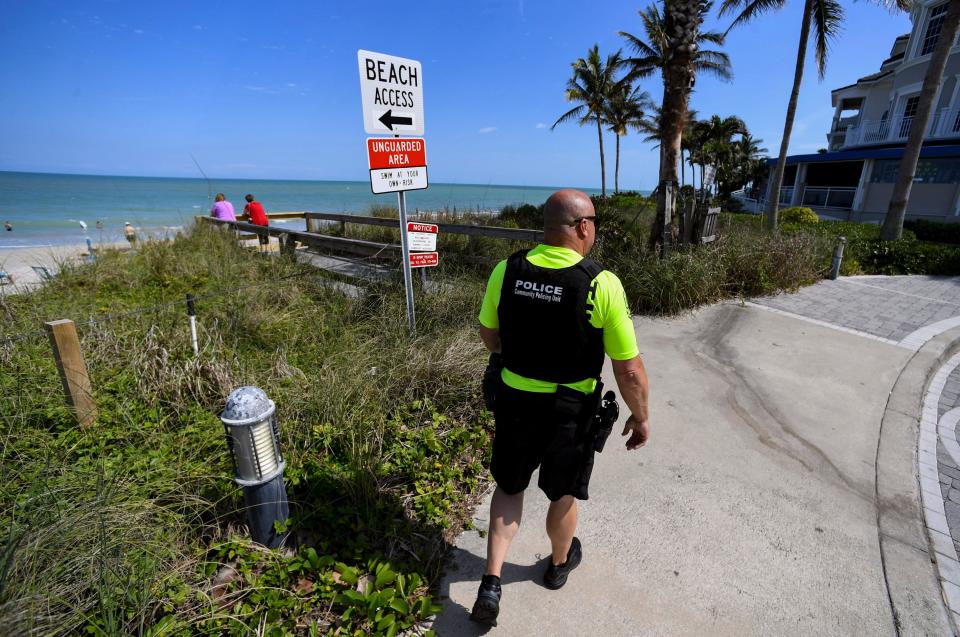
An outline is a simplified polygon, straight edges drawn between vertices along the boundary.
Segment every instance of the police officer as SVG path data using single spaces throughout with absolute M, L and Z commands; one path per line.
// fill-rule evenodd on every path
M 502 354 L 503 367 L 493 409 L 496 423 L 491 470 L 497 485 L 491 504 L 486 568 L 470 619 L 482 624 L 495 625 L 501 597 L 500 573 L 511 542 L 520 525 L 524 493 L 535 470 L 540 467 L 538 486 L 551 501 L 545 522 L 553 553 L 543 578 L 546 588 L 559 590 L 582 559 L 581 543 L 574 535 L 577 523 L 577 499 L 587 499 L 593 452 L 584 441 L 584 425 L 594 404 L 590 399 L 598 382 L 605 354 L 610 356 L 619 391 L 631 413 L 623 430 L 628 451 L 642 447 L 648 439 L 647 376 L 638 349 L 624 290 L 618 278 L 587 256 L 594 244 L 598 219 L 590 198 L 578 190 L 560 190 L 549 197 L 545 205 L 543 243 L 528 251 L 522 251 L 497 264 L 490 276 L 479 317 L 481 338 L 490 352 Z

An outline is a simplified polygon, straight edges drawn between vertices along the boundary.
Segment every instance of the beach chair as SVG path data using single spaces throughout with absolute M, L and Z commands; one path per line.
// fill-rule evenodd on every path
M 15 283 L 15 279 L 14 275 L 0 269 L 0 285 L 9 285 Z
M 46 266 L 31 266 L 32 270 L 40 277 L 41 281 L 46 282 L 53 280 L 55 276 Z

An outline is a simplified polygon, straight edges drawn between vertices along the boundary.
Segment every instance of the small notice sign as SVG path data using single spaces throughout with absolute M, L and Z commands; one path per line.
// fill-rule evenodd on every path
M 408 246 L 411 251 L 423 251 L 428 252 L 436 250 L 438 226 L 434 224 L 430 224 L 414 222 L 409 222 L 407 225 Z
M 410 253 L 410 267 L 412 268 L 437 266 L 439 258 L 438 252 L 426 252 Z
M 421 138 L 367 138 L 368 164 L 370 170 L 371 188 L 374 194 L 424 189 L 428 188 L 426 153 L 425 140 Z

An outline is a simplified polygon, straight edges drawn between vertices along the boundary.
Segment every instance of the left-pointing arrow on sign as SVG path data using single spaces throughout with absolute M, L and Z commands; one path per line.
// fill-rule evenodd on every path
M 413 125 L 413 117 L 401 117 L 392 115 L 392 108 L 383 114 L 379 119 L 380 122 L 390 130 L 393 130 L 393 125 Z

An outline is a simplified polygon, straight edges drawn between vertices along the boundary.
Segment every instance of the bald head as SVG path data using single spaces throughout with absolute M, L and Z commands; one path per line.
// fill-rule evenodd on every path
M 547 200 L 544 207 L 544 229 L 543 240 L 547 245 L 567 247 L 586 257 L 592 248 L 596 237 L 596 214 L 592 201 L 585 193 L 570 188 L 554 192 Z
M 547 200 L 544 207 L 544 231 L 561 231 L 572 226 L 575 219 L 593 216 L 595 212 L 592 202 L 586 194 L 580 191 L 571 189 L 562 189 L 552 194 Z

